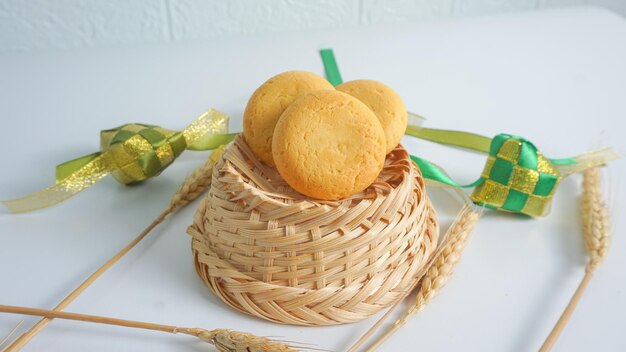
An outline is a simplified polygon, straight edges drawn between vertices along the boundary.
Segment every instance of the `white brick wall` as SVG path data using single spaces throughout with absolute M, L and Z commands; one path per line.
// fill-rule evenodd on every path
M 604 7 L 626 15 L 626 0 L 335 0 L 109 0 L 0 0 L 0 52 L 44 50 L 97 46 L 113 46 L 207 38 L 235 33 L 269 32 L 362 26 L 373 24 L 418 21 L 455 16 L 476 15 L 560 6 L 590 4 Z

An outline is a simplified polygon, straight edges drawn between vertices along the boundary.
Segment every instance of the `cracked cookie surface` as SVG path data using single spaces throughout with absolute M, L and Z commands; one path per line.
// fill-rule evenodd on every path
M 349 95 L 338 91 L 327 90 L 310 93 L 302 97 L 289 106 L 281 116 L 275 128 L 272 146 L 273 158 L 279 172 L 292 188 L 305 195 L 324 200 L 336 200 L 360 192 L 372 184 L 382 169 L 386 153 L 386 141 L 383 129 L 376 115 L 364 103 Z
M 308 93 L 325 89 L 334 90 L 333 86 L 324 78 L 313 73 L 302 71 L 289 71 L 274 76 L 261 85 L 250 98 L 243 115 L 243 134 L 247 143 L 255 154 L 264 162 L 270 165 L 274 165 L 272 154 L 272 138 L 275 126 L 280 116 L 295 100 Z
M 399 143 L 406 130 L 408 117 L 406 108 L 400 96 L 392 89 L 383 83 L 371 80 L 355 80 L 338 85 L 336 89 L 352 96 L 360 100 L 373 111 L 380 121 L 385 133 L 387 141 L 386 150 L 387 153 L 391 152 Z

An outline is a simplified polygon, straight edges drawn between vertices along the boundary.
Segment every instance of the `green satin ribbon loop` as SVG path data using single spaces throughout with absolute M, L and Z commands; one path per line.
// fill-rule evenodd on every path
M 423 176 L 428 179 L 436 181 L 450 186 L 462 188 L 471 188 L 476 186 L 480 184 L 484 181 L 482 177 L 472 183 L 463 185 L 456 182 L 451 179 L 442 169 L 428 161 L 419 157 L 410 154 L 410 158 L 417 164 L 421 171 Z
M 550 159 L 550 162 L 555 165 L 559 166 L 564 165 L 573 165 L 578 163 L 578 161 L 576 158 L 572 157 L 568 158 L 554 159 Z
M 343 81 L 335 59 L 334 53 L 332 49 L 321 49 L 320 53 L 323 63 L 327 80 L 334 86 L 340 85 Z

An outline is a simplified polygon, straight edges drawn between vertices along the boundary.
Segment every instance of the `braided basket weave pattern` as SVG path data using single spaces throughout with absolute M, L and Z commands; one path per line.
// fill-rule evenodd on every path
M 439 230 L 434 210 L 426 194 L 422 176 L 403 148 L 399 147 L 387 156 L 384 168 L 375 183 L 363 192 L 338 201 L 319 201 L 301 195 L 288 186 L 275 169 L 258 161 L 240 135 L 224 152 L 214 169 L 210 190 L 198 208 L 188 232 L 192 237 L 192 251 L 198 275 L 215 294 L 229 305 L 240 311 L 275 322 L 302 325 L 327 325 L 354 322 L 365 318 L 394 303 L 416 284 L 418 271 L 423 268 L 436 248 Z

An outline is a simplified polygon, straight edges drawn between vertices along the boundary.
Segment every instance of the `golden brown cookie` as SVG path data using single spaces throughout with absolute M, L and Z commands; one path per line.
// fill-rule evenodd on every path
M 310 92 L 328 89 L 334 90 L 333 86 L 324 78 L 312 73 L 301 71 L 289 71 L 274 76 L 261 85 L 252 95 L 245 110 L 243 117 L 243 134 L 247 143 L 259 158 L 267 164 L 273 165 L 272 150 L 272 137 L 276 123 L 286 108 L 298 98 Z
M 387 141 L 386 152 L 388 153 L 394 149 L 399 143 L 406 130 L 408 117 L 406 108 L 400 96 L 393 90 L 385 84 L 371 80 L 355 80 L 338 85 L 336 89 L 352 96 L 358 99 L 367 105 L 376 115 L 379 119 L 385 132 Z
M 275 127 L 272 148 L 274 161 L 279 172 L 289 185 L 302 194 L 319 199 L 330 200 L 340 199 L 363 190 L 374 181 L 382 169 L 384 163 L 386 142 L 384 131 L 376 115 L 363 103 L 350 95 L 336 91 L 326 90 L 307 94 L 292 104 L 281 116 Z

